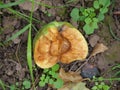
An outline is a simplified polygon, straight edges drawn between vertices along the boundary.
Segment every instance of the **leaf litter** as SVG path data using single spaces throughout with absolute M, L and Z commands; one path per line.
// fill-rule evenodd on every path
M 79 73 L 70 71 L 71 72 L 65 72 L 64 69 L 61 68 L 59 72 L 60 79 L 61 78 L 64 82 L 64 84 L 62 88 L 58 89 L 59 90 L 88 90 L 90 89 L 86 88 L 85 83 L 81 81 L 88 80 L 87 78 L 83 79 Z
M 90 56 L 91 57 L 103 52 L 104 52 L 109 49 L 108 48 L 107 46 L 106 46 L 102 43 L 97 43 L 94 48 Z
M 59 76 L 63 79 L 64 82 L 78 82 L 83 80 L 83 79 L 80 75 L 79 73 L 74 72 L 70 71 L 72 72 L 65 72 L 64 69 L 61 68 L 59 72 Z
M 91 90 L 89 89 L 85 86 L 87 84 L 83 82 L 72 83 L 71 81 L 71 83 L 67 83 L 61 88 L 57 90 Z

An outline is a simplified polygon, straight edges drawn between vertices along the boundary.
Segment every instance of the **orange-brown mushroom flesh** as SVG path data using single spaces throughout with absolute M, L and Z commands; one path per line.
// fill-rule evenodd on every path
M 62 28 L 65 29 L 59 32 L 60 31 L 56 29 L 58 28 L 49 28 L 48 33 L 44 35 L 41 36 L 37 41 L 35 45 L 34 53 L 34 57 L 36 64 L 42 68 L 47 68 L 51 67 L 57 63 L 59 61 L 61 61 L 63 63 L 69 63 L 75 60 L 83 60 L 87 55 L 88 51 L 88 47 L 86 42 L 84 38 L 80 32 L 74 28 L 70 28 L 68 27 L 64 28 L 64 27 Z

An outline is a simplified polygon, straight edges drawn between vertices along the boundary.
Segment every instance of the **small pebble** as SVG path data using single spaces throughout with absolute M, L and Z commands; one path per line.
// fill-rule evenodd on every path
M 95 76 L 100 76 L 100 72 L 98 68 L 95 66 L 90 64 L 86 64 L 82 69 L 81 72 L 81 76 L 85 78 L 89 78 L 92 79 L 94 75 Z

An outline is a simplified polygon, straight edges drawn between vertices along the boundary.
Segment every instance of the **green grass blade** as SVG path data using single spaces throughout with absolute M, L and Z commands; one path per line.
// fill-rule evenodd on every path
M 32 64 L 32 45 L 31 41 L 32 37 L 31 39 L 32 26 L 32 21 L 33 17 L 32 19 L 33 14 L 34 4 L 33 0 L 32 3 L 32 9 L 30 14 L 30 18 L 29 22 L 30 24 L 28 37 L 27 50 L 27 60 L 30 73 L 30 74 L 32 81 L 33 83 L 34 81 L 33 71 Z
M 26 1 L 27 0 L 18 0 L 15 2 L 10 2 L 12 3 L 2 4 L 4 3 L 0 2 L 0 10 L 2 8 L 6 8 L 20 4 Z
M 57 6 L 53 6 L 45 3 L 39 2 L 35 1 L 37 0 L 33 0 L 31 1 L 33 2 L 36 4 L 41 5 L 39 6 L 43 6 L 49 8 L 62 8 L 68 5 Z M 30 1 L 32 0 L 29 0 Z
M 69 0 L 65 3 L 73 3 L 79 0 Z
M 120 38 L 115 35 L 110 25 L 111 24 L 108 24 L 109 28 L 109 30 L 113 38 L 119 41 L 120 41 Z
M 3 90 L 7 90 L 5 88 L 5 86 L 1 79 L 0 80 L 0 86 L 1 86 Z
M 24 19 L 28 21 L 30 20 L 30 16 L 27 15 L 19 12 L 19 11 L 14 10 L 10 8 L 7 8 L 7 10 L 8 10 L 14 14 L 17 14 L 15 15 L 19 16 Z M 35 22 L 40 23 L 40 21 L 34 18 L 32 18 Z
M 120 75 L 120 71 L 119 71 L 114 74 L 115 78 L 117 75 Z
M 112 70 L 119 69 L 120 69 L 120 64 L 115 65 L 112 69 Z
M 30 73 L 30 75 L 33 82 L 34 80 L 33 74 L 32 61 L 32 51 L 31 38 L 31 25 L 29 31 L 28 36 L 27 49 L 27 61 Z
M 13 35 L 11 35 L 13 36 L 9 38 L 4 42 L 7 42 L 16 38 L 27 30 L 28 30 L 28 29 L 30 26 L 30 24 L 29 24 L 15 34 Z
M 0 46 L 4 47 L 4 46 L 3 42 L 0 42 Z

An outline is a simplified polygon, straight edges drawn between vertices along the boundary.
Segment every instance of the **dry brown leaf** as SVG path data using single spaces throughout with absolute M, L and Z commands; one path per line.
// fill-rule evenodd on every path
M 98 42 L 100 38 L 98 35 L 94 34 L 95 35 L 91 35 L 89 39 L 89 42 L 92 47 L 94 47 Z
M 59 75 L 61 78 L 61 80 L 62 78 L 64 82 L 78 82 L 83 80 L 84 79 L 80 76 L 81 75 L 75 72 L 65 72 L 61 67 L 59 74 Z
M 63 84 L 65 85 L 61 88 L 57 90 L 70 90 L 71 88 L 75 83 L 70 82 L 70 83 Z
M 81 82 L 75 83 L 70 82 L 72 83 L 67 83 L 61 88 L 57 90 L 88 90 L 90 89 L 86 88 L 85 83 Z
M 95 55 L 103 52 L 107 50 L 109 48 L 102 43 L 97 43 L 99 44 L 96 44 L 90 56 L 90 57 L 95 56 Z

